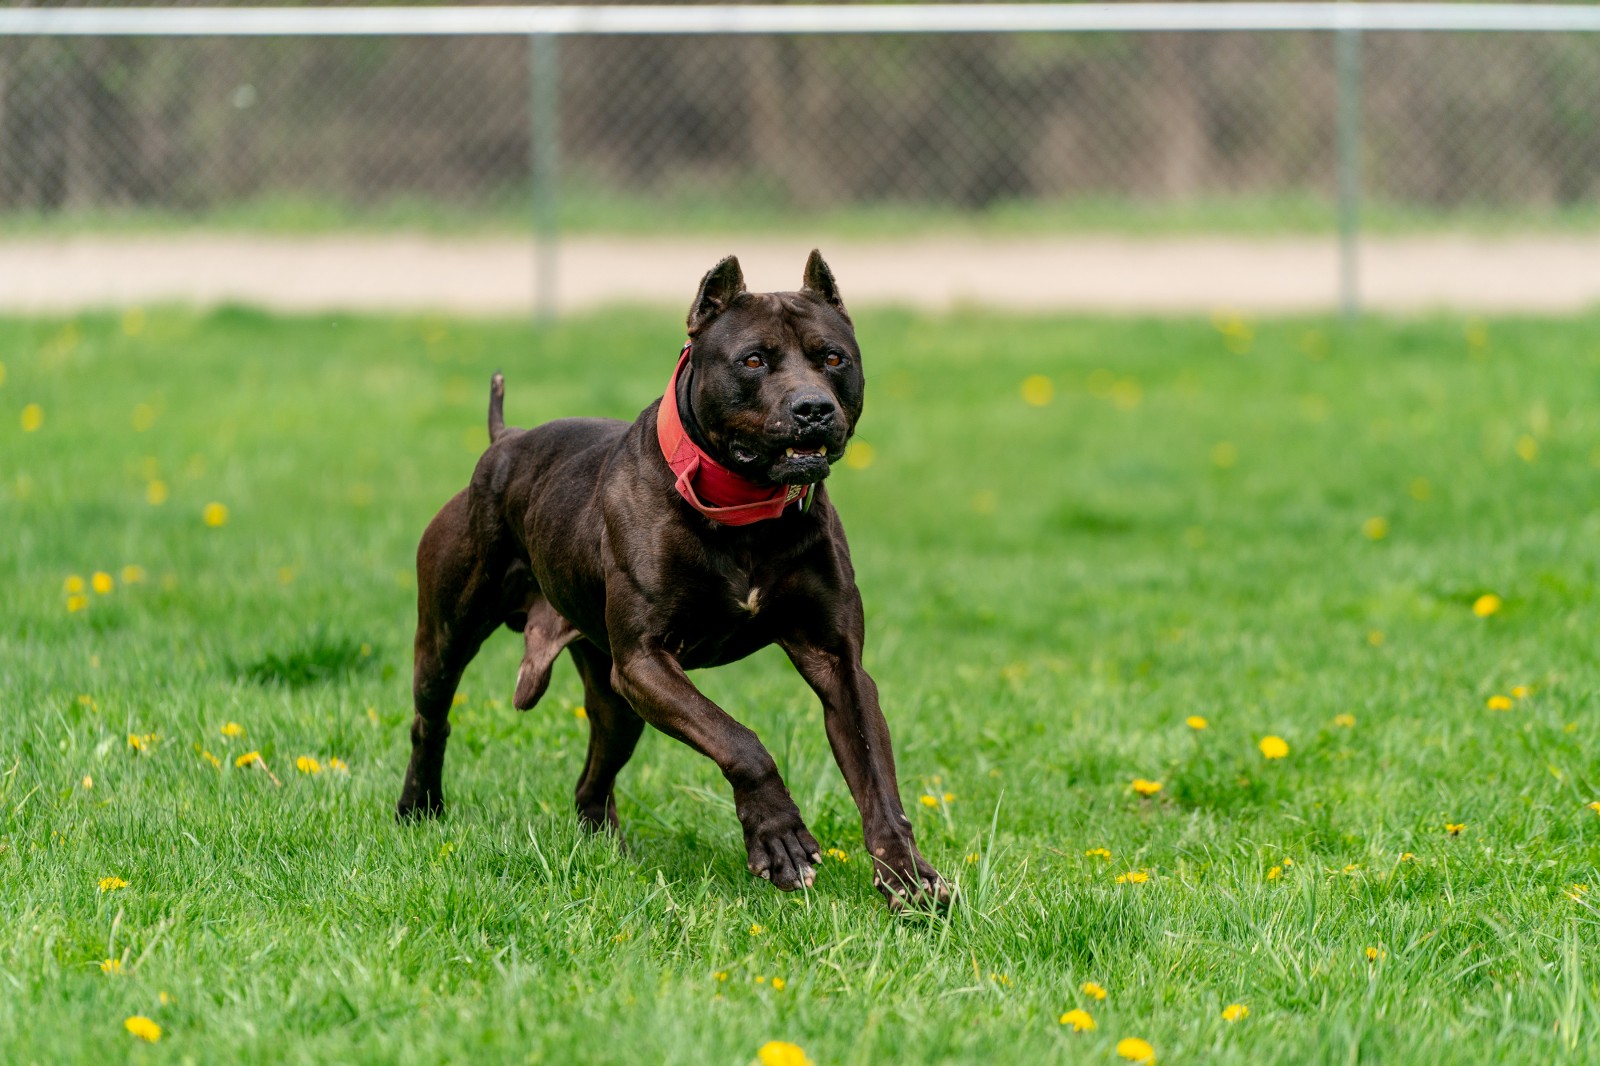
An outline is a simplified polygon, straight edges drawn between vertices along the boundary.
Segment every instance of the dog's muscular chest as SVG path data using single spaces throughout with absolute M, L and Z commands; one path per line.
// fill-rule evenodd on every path
M 757 565 L 728 565 L 681 576 L 672 586 L 659 619 L 662 645 L 686 668 L 708 667 L 738 660 L 773 642 L 783 630 L 786 613 L 786 576 Z

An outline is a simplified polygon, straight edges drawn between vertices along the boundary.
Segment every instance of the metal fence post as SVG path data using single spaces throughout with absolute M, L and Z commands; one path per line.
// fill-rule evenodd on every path
M 1361 203 L 1361 30 L 1344 26 L 1336 31 L 1338 211 L 1339 245 L 1339 297 L 1341 313 L 1345 319 L 1355 319 L 1360 313 L 1359 239 Z
M 559 77 L 557 38 L 551 34 L 530 34 L 530 162 L 534 240 L 534 306 L 536 318 L 543 323 L 553 321 L 557 315 L 559 203 L 558 199 Z

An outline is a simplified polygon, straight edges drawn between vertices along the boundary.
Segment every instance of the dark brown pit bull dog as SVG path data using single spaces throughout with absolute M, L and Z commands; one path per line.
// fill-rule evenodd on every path
M 396 813 L 402 818 L 437 815 L 443 808 L 441 772 L 455 687 L 483 641 L 502 623 L 526 636 L 514 703 L 527 710 L 542 696 L 561 649 L 570 653 L 584 682 L 591 741 L 575 797 L 579 818 L 590 829 L 617 827 L 613 785 L 647 723 L 713 759 L 731 786 L 752 872 L 786 891 L 813 884 L 820 850 L 759 738 L 697 690 L 684 671 L 732 662 L 776 642 L 822 701 L 831 748 L 860 811 L 876 884 L 892 905 L 948 900 L 947 886 L 918 851 L 898 793 L 891 743 L 875 685 L 862 666 L 864 619 L 844 531 L 821 483 L 844 450 L 862 410 L 864 382 L 857 340 L 830 269 L 814 250 L 800 292 L 749 294 L 736 258 L 723 259 L 704 278 L 687 318 L 689 340 L 665 394 L 632 422 L 567 418 L 524 431 L 503 426 L 501 378 L 491 384 L 490 442 L 469 483 L 431 522 L 418 548 L 419 621 L 415 642 L 413 750 Z

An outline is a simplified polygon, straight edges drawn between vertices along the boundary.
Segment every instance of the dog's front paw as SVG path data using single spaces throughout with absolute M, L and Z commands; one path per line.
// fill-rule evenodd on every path
M 873 884 L 886 899 L 891 910 L 897 912 L 909 906 L 920 909 L 942 909 L 948 906 L 951 896 L 948 884 L 922 856 L 909 836 L 903 839 L 875 843 L 869 846 L 874 868 Z
M 804 824 L 791 801 L 785 810 L 779 809 L 768 812 L 741 812 L 741 820 L 744 824 L 749 870 L 756 876 L 769 880 L 781 890 L 788 891 L 811 886 L 815 879 L 815 867 L 821 860 L 820 846 Z

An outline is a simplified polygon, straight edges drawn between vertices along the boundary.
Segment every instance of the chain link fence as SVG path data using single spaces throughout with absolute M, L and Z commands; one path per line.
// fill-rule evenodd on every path
M 1156 33 L 690 37 L 570 37 L 551 42 L 541 63 L 523 38 L 0 38 L 0 224 L 45 220 L 89 226 L 117 214 L 150 214 L 202 224 L 257 214 L 320 220 L 524 224 L 535 172 L 555 179 L 563 228 L 616 231 L 791 224 L 828 216 L 883 227 L 947 218 L 1033 229 L 1331 229 L 1336 195 L 1336 64 L 1332 33 Z M 1365 33 L 1362 40 L 1361 176 L 1371 219 L 1400 225 L 1568 222 L 1600 214 L 1600 34 Z

